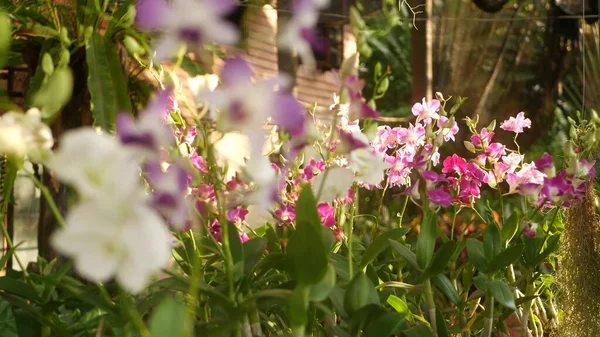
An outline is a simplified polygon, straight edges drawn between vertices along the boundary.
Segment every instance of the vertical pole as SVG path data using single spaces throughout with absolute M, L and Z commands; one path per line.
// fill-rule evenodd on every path
M 425 31 L 426 37 L 426 78 L 427 82 L 426 87 L 426 98 L 429 100 L 433 98 L 433 0 L 426 0 L 426 27 Z
M 419 102 L 427 95 L 427 73 L 426 38 L 426 12 L 424 9 L 426 0 L 418 0 L 414 2 L 415 13 L 416 12 L 414 25 L 415 25 L 411 31 L 411 55 L 412 77 L 412 103 Z

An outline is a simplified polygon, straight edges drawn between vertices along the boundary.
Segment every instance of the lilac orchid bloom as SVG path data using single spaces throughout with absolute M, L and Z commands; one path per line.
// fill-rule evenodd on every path
M 239 39 L 240 34 L 233 24 L 225 20 L 226 16 L 234 10 L 237 2 L 233 0 L 173 0 L 170 5 L 164 0 L 140 0 L 136 6 L 136 24 L 142 28 L 150 30 L 163 30 L 164 34 L 155 47 L 157 60 L 163 60 L 174 54 L 183 43 L 191 47 L 199 47 L 206 43 L 235 44 Z
M 146 178 L 150 186 L 153 190 L 151 205 L 164 215 L 175 228 L 184 228 L 188 221 L 190 214 L 190 205 L 186 199 L 188 192 L 188 173 L 183 167 L 175 163 L 171 164 L 164 173 L 158 162 L 150 162 L 145 165 Z
M 314 68 L 316 64 L 314 52 L 321 53 L 325 51 L 327 47 L 323 40 L 319 39 L 315 29 L 319 16 L 319 11 L 329 6 L 330 0 L 295 0 L 293 3 L 293 9 L 294 15 L 280 35 L 279 42 L 279 47 L 289 50 L 295 50 L 300 56 L 304 64 L 310 68 Z
M 117 116 L 116 123 L 117 136 L 122 144 L 134 147 L 147 155 L 152 155 L 157 153 L 161 147 L 169 147 L 175 143 L 174 135 L 170 127 L 166 125 L 163 115 L 168 109 L 170 90 L 159 91 L 155 97 L 146 108 L 136 122 L 130 113 L 122 113 Z

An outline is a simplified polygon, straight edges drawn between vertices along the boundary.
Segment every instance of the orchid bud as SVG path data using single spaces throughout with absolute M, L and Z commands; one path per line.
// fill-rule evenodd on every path
M 591 132 L 586 135 L 586 142 L 589 147 L 593 147 L 596 142 L 596 137 L 595 132 Z
M 438 99 L 438 100 L 443 102 L 444 101 L 445 101 L 443 94 L 440 92 L 436 92 L 435 95 L 436 99 Z
M 600 124 L 600 117 L 599 117 L 597 112 L 593 109 L 591 109 L 590 114 L 592 123 Z
M 441 126 L 445 129 L 451 129 L 455 122 L 455 118 L 453 115 L 452 117 L 448 119 L 448 121 Z
M 496 121 L 494 118 L 494 121 L 493 119 L 491 123 L 490 121 L 490 124 L 485 128 L 489 131 L 487 132 L 491 132 L 495 130 L 496 126 Z
M 441 147 L 444 141 L 444 136 L 442 132 L 439 132 L 435 138 L 434 142 L 434 146 L 439 147 Z
M 566 158 L 576 158 L 577 155 L 576 154 L 573 147 L 573 143 L 569 141 L 565 145 L 564 153 Z
M 476 150 L 474 144 L 468 141 L 463 141 L 464 145 L 467 149 L 469 151 L 473 153 L 476 153 Z
M 140 55 L 140 56 L 145 54 L 146 50 L 140 46 L 136 39 L 130 36 L 125 36 L 124 40 L 123 38 L 123 43 L 127 50 L 131 55 Z
M 577 132 L 574 126 L 572 124 L 569 129 L 569 134 L 570 138 L 574 140 L 577 139 Z

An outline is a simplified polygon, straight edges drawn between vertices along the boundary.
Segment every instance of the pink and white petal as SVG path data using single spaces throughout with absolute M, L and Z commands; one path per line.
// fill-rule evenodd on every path
M 145 29 L 151 30 L 160 28 L 164 26 L 167 13 L 171 10 L 168 6 L 166 1 L 162 0 L 140 0 L 136 6 L 136 16 L 135 21 L 138 26 Z

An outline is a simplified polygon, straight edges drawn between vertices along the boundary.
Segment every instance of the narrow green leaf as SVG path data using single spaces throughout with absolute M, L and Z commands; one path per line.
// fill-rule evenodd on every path
M 455 246 L 455 241 L 449 241 L 444 243 L 436 253 L 430 263 L 424 271 L 420 278 L 423 280 L 430 278 L 435 275 L 440 274 L 445 269 L 449 262 L 454 252 Z
M 409 310 L 408 306 L 405 301 L 398 297 L 393 295 L 390 295 L 387 300 L 387 303 L 393 307 L 397 312 L 406 316 L 409 314 Z
M 467 241 L 467 253 L 470 261 L 474 264 L 476 268 L 482 272 L 486 273 L 488 269 L 488 261 L 485 254 L 484 249 L 484 243 L 478 240 L 470 237 Z
M 497 255 L 499 254 L 502 248 L 501 241 L 501 235 L 497 224 L 493 221 L 488 221 L 487 227 L 483 233 L 484 241 L 483 239 L 484 245 L 484 252 L 487 260 L 490 261 Z
M 413 267 L 418 270 L 421 270 L 417 262 L 416 255 L 407 247 L 403 245 L 396 241 L 390 240 L 389 240 L 391 247 Z
M 280 244 L 279 239 L 274 229 L 269 225 L 267 225 L 266 232 L 267 243 L 267 247 L 269 251 L 269 253 L 281 253 L 281 248 Z
M 244 257 L 244 272 L 247 276 L 259 261 L 263 254 L 267 245 L 267 240 L 263 238 L 254 238 L 242 244 L 243 251 Z
M 396 240 L 403 236 L 409 230 L 404 228 L 395 228 L 379 235 L 375 238 L 367 248 L 362 257 L 359 269 L 363 269 L 366 265 L 370 263 L 390 245 L 389 240 Z
M 376 317 L 368 324 L 363 333 L 362 336 L 367 337 L 387 337 L 395 334 L 396 330 L 403 324 L 406 316 L 397 312 L 386 312 Z
M 444 319 L 444 316 L 442 312 L 439 307 L 436 307 L 436 324 L 438 337 L 449 337 L 448 329 L 446 323 L 446 319 Z
M 16 295 L 26 300 L 32 301 L 38 303 L 39 299 L 38 295 L 33 287 L 27 283 L 20 280 L 5 276 L 0 278 L 0 290 L 1 290 L 7 293 Z
M 185 304 L 180 301 L 175 297 L 167 295 L 155 310 L 150 318 L 149 325 L 150 332 L 153 337 L 163 337 L 165 336 L 180 337 L 184 336 L 186 324 L 185 320 L 186 312 Z
M 515 304 L 514 297 L 510 288 L 505 282 L 498 280 L 488 280 L 487 284 L 488 290 L 496 300 L 496 301 L 504 306 L 509 309 L 516 310 L 516 306 Z
M 3 68 L 7 64 L 8 56 L 10 51 L 10 47 L 12 39 L 12 26 L 8 15 L 4 12 L 0 12 L 0 68 Z
M 503 225 L 501 229 L 501 237 L 504 244 L 507 245 L 512 239 L 517 232 L 519 227 L 519 215 L 517 211 L 514 211 L 511 215 Z
M 437 218 L 437 214 L 430 212 L 426 212 L 423 218 L 421 225 L 421 229 L 418 235 L 416 246 L 416 256 L 418 264 L 421 268 L 426 268 L 429 264 L 433 256 L 436 238 Z
M 452 284 L 449 278 L 443 274 L 437 274 L 431 278 L 432 284 L 437 288 L 452 302 L 457 305 L 462 301 L 457 291 Z
M 545 260 L 548 256 L 554 252 L 556 252 L 558 248 L 560 239 L 560 234 L 558 233 L 547 237 L 545 244 L 545 248 L 542 251 L 538 256 L 535 262 L 536 265 L 539 264 Z
M 502 251 L 494 258 L 489 262 L 488 267 L 488 272 L 491 273 L 498 271 L 508 266 L 518 260 L 521 256 L 523 252 L 523 245 L 519 244 L 508 248 Z
M 90 92 L 92 101 L 92 111 L 95 124 L 105 130 L 113 131 L 116 114 L 120 112 L 131 112 L 131 103 L 127 87 L 127 83 L 123 66 L 120 61 L 116 48 L 113 42 L 107 40 L 102 36 L 94 32 L 86 44 L 86 59 L 88 67 L 88 88 Z

